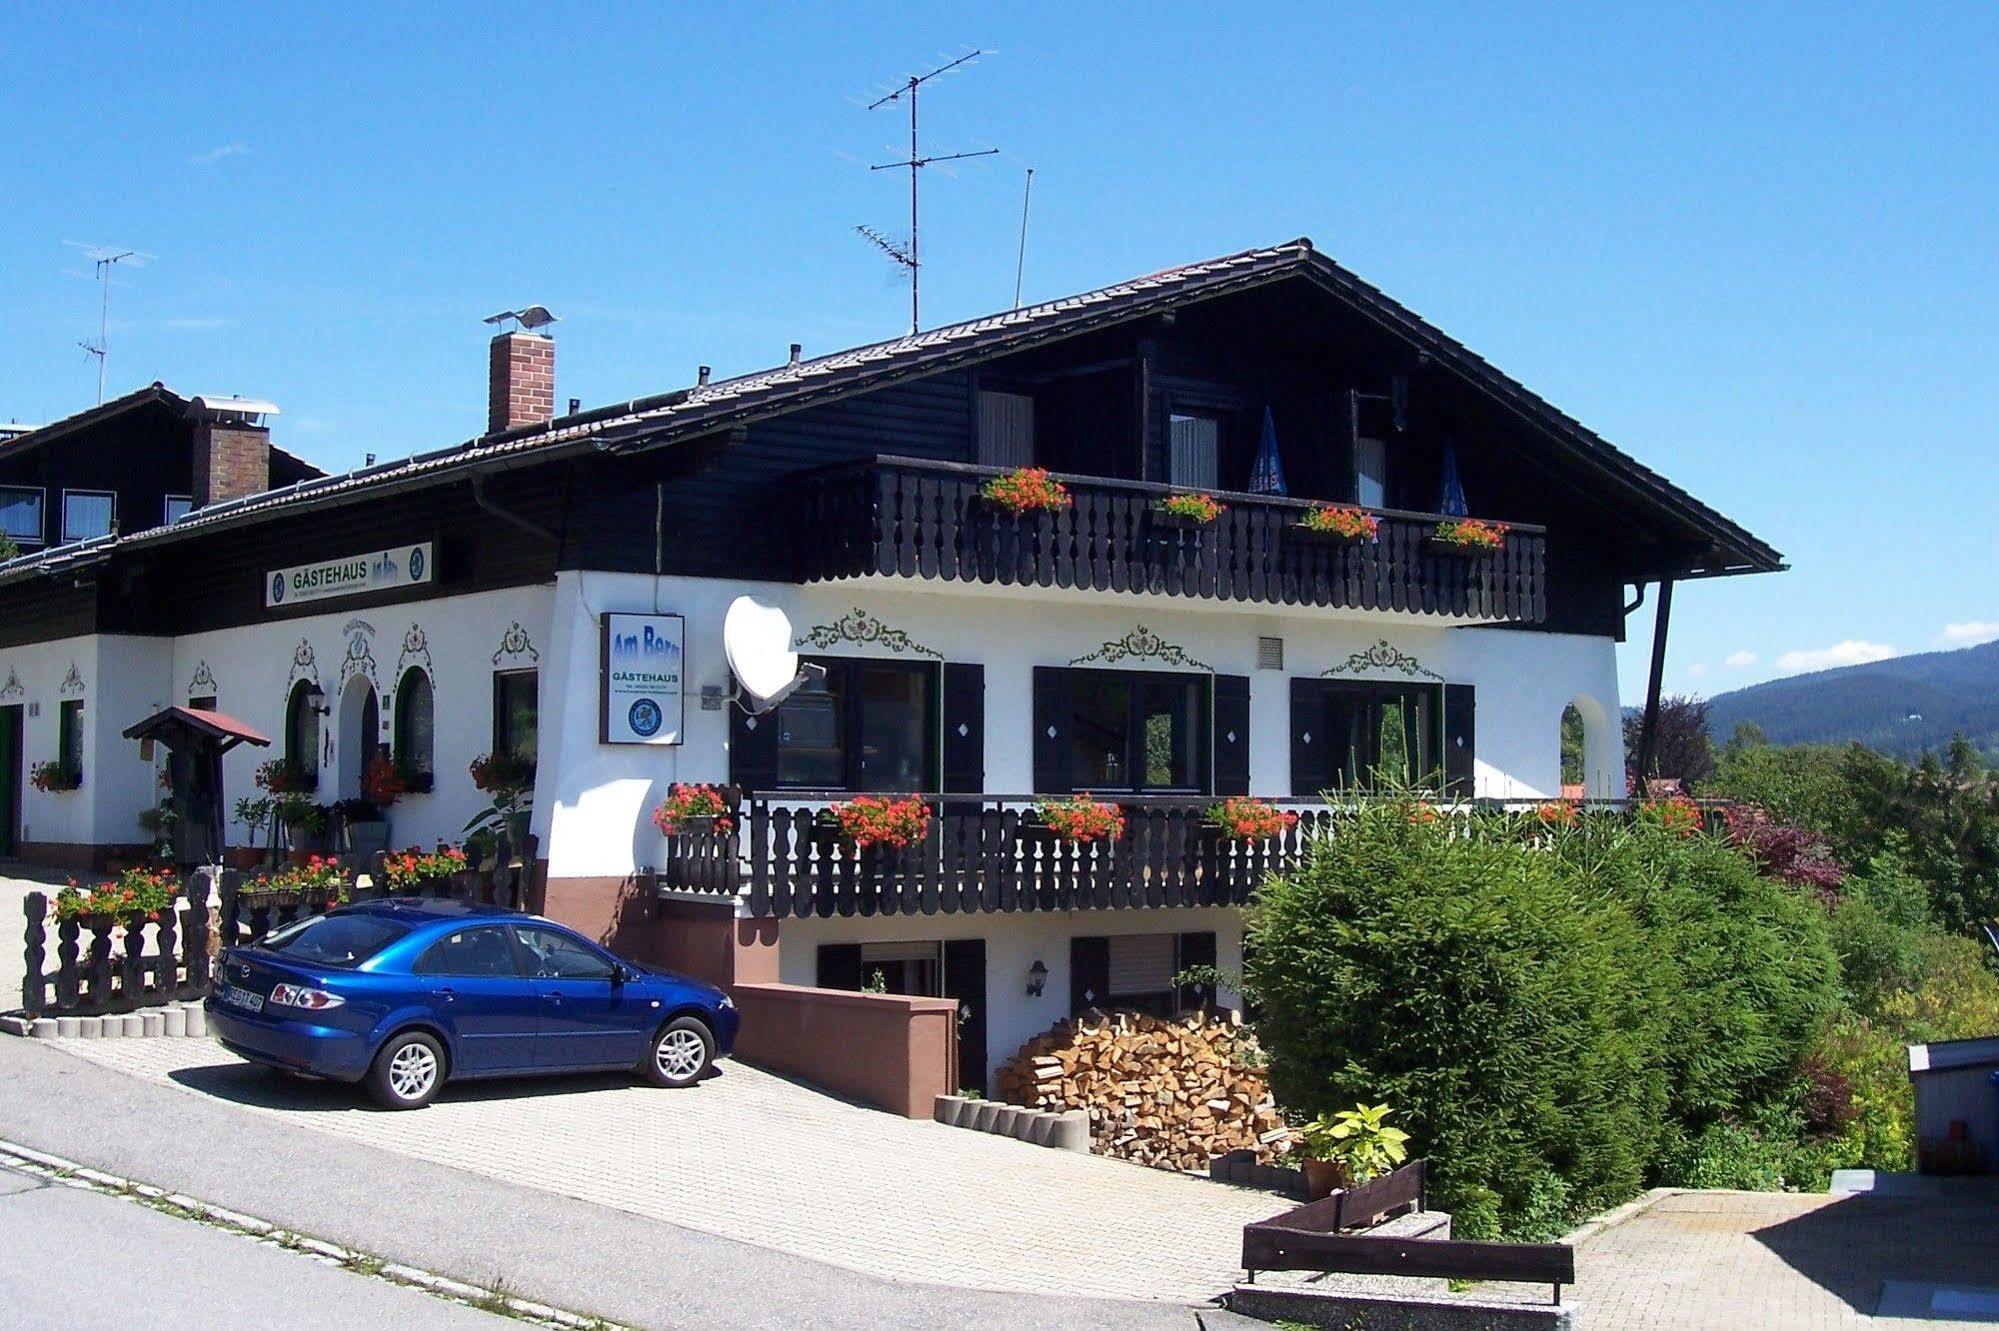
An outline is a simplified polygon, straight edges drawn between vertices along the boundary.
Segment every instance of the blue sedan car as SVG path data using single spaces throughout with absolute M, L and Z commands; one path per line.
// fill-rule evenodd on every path
M 381 1105 L 400 1109 L 424 1106 L 449 1079 L 630 1069 L 663 1087 L 690 1086 L 733 1047 L 739 1015 L 723 991 L 700 981 L 623 961 L 575 932 L 537 916 L 483 906 L 436 900 L 384 899 L 347 906 L 276 931 L 257 944 L 223 951 L 206 1008 L 210 1025 L 226 1048 L 251 1061 L 296 1073 L 365 1084 Z

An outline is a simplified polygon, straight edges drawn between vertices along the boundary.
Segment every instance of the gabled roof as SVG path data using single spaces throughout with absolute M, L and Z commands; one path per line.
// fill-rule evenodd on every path
M 121 546 L 182 539 L 208 528 L 253 522 L 264 514 L 330 505 L 367 495 L 439 482 L 457 475 L 530 465 L 584 451 L 633 452 L 664 446 L 889 384 L 971 364 L 1199 301 L 1302 276 L 1377 326 L 1433 358 L 1539 429 L 1558 449 L 1597 472 L 1604 481 L 1680 520 L 1713 546 L 1719 560 L 1701 572 L 1770 571 L 1784 567 L 1777 550 L 1621 451 L 1432 325 L 1317 251 L 1306 237 L 1288 242 L 1167 269 L 1093 291 L 706 384 L 581 412 L 543 424 L 475 437 L 458 445 L 205 508 L 171 526 L 120 538 Z
M 183 416 L 197 405 L 222 406 L 230 404 L 232 399 L 214 395 L 185 396 L 168 388 L 159 380 L 144 387 L 50 423 L 33 428 L 0 440 L 0 460 L 41 447 L 104 422 L 152 405 L 162 405 Z M 293 461 L 299 467 L 318 476 L 326 475 L 320 467 L 273 444 L 270 451 Z M 269 403 L 241 399 L 241 409 L 275 410 Z

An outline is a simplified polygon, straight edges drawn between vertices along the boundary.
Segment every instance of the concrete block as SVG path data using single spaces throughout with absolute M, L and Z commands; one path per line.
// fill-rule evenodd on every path
M 103 1018 L 96 1016 L 87 1016 L 78 1018 L 78 1037 L 85 1039 L 96 1039 L 103 1038 Z
M 1049 1145 L 1059 1149 L 1075 1150 L 1087 1153 L 1091 1150 L 1088 1110 L 1070 1110 L 1057 1115 L 1050 1134 Z
M 162 1035 L 170 1037 L 179 1037 L 186 1035 L 186 1010 L 178 1007 L 169 1007 L 161 1012 Z
M 55 1038 L 59 1033 L 59 1022 L 56 1018 L 36 1018 L 31 1024 L 30 1034 L 32 1038 L 43 1039 Z
M 1024 1139 L 1035 1145 L 1046 1146 L 1050 1143 L 1056 1117 L 1054 1113 L 1046 1111 L 1034 1111 L 1026 1126 Z
M 1009 1136 L 1017 1136 L 1024 1123 L 1024 1116 L 1031 1112 L 1019 1106 L 1003 1103 L 998 1106 L 991 1129 L 996 1135 Z
M 191 1005 L 185 1008 L 186 1035 L 190 1037 L 206 1037 L 207 1031 L 204 1009 L 197 1005 Z
M 933 1111 L 935 1121 L 951 1126 L 958 1125 L 967 1102 L 962 1096 L 946 1095 L 940 1094 L 935 1097 Z
M 971 1103 L 963 1125 L 984 1132 L 992 1131 L 1000 1106 L 994 1101 L 981 1100 Z
M 144 1034 L 144 1019 L 140 1014 L 124 1014 L 120 1019 L 120 1035 L 125 1038 L 141 1038 Z
M 72 1016 L 57 1018 L 58 1038 L 78 1038 L 81 1033 L 81 1019 Z
M 163 1019 L 162 1013 L 156 1009 L 141 1014 L 142 1028 L 142 1035 L 146 1037 L 159 1037 L 162 1031 Z

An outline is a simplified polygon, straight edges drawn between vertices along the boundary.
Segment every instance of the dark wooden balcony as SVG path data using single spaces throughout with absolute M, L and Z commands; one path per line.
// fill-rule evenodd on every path
M 1442 516 L 1377 509 L 1378 537 L 1351 544 L 1311 536 L 1295 529 L 1313 502 L 1219 491 L 1227 510 L 1211 525 L 1184 528 L 1152 511 L 1155 501 L 1175 491 L 1162 485 L 1058 474 L 1074 501 L 1067 509 L 1015 516 L 982 499 L 979 488 L 998 471 L 960 464 L 884 457 L 804 476 L 797 532 L 797 577 L 807 582 L 876 575 L 984 584 L 1090 589 L 1219 600 L 1345 608 L 1479 621 L 1542 622 L 1547 616 L 1546 531 L 1541 527 L 1511 523 L 1503 548 L 1489 553 L 1441 552 L 1430 539 Z
M 1033 796 L 924 796 L 934 810 L 925 842 L 903 849 L 857 849 L 818 823 L 820 810 L 849 795 L 831 791 L 746 795 L 728 833 L 705 827 L 670 836 L 657 886 L 666 892 L 745 896 L 752 915 L 777 917 L 911 915 L 1145 907 L 1241 905 L 1267 875 L 1296 861 L 1308 834 L 1327 823 L 1332 813 L 1323 800 L 1271 801 L 1300 815 L 1296 827 L 1269 841 L 1232 841 L 1200 823 L 1213 797 L 1100 796 L 1124 807 L 1125 833 L 1115 841 L 1076 843 L 1059 840 L 1035 819 Z

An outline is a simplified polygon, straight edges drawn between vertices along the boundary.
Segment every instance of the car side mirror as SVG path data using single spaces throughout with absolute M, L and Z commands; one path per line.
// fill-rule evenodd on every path
M 629 967 L 620 964 L 614 966 L 610 978 L 612 986 L 620 986 L 635 979 L 637 974 Z

